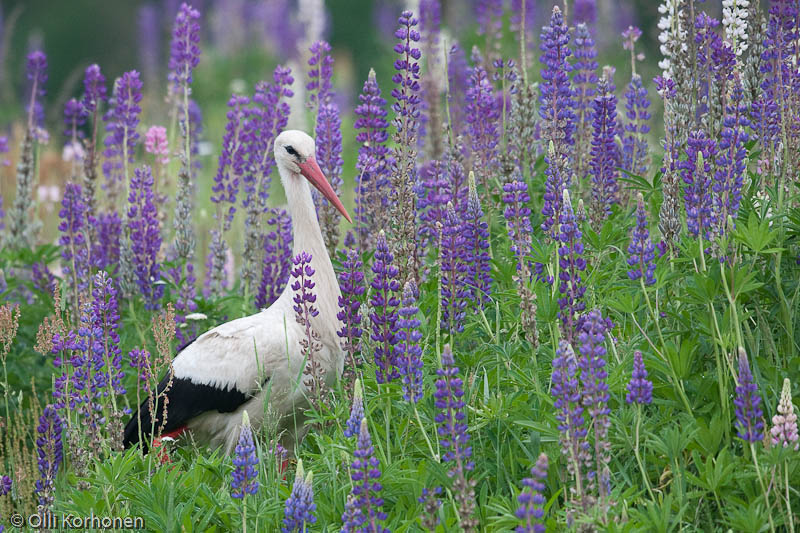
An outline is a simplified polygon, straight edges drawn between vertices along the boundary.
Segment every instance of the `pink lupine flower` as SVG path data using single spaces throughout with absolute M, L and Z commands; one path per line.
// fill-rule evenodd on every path
M 145 149 L 147 152 L 156 156 L 156 161 L 160 164 L 167 164 L 169 161 L 169 147 L 167 137 L 166 128 L 162 126 L 151 126 L 146 133 L 145 138 Z
M 794 412 L 791 395 L 791 387 L 789 379 L 785 378 L 783 384 L 782 392 L 776 414 L 772 418 L 773 427 L 770 429 L 772 445 L 776 445 L 780 444 L 784 447 L 790 447 L 793 443 L 795 451 L 800 449 L 798 433 L 797 416 Z

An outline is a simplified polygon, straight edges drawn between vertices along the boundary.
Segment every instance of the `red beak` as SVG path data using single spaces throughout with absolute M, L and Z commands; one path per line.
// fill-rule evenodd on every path
M 301 174 L 322 193 L 325 198 L 334 205 L 343 216 L 352 224 L 352 219 L 335 193 L 319 166 L 314 157 L 312 156 L 302 163 L 297 163 L 301 170 Z

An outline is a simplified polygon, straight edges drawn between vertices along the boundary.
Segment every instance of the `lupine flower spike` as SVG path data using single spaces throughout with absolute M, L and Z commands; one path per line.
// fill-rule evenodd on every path
M 248 494 L 255 495 L 259 487 L 257 465 L 259 462 L 247 411 L 243 412 L 242 426 L 238 443 L 235 449 L 233 479 L 231 485 L 232 490 L 231 495 L 233 498 L 242 499 Z
M 381 476 L 380 462 L 374 455 L 374 449 L 368 429 L 367 419 L 363 418 L 360 423 L 359 435 L 356 448 L 354 452 L 355 458 L 351 466 L 351 477 L 353 482 L 352 503 L 343 516 L 346 526 L 343 530 L 354 533 L 358 531 L 368 531 L 372 533 L 386 533 L 390 531 L 381 524 L 388 516 L 382 511 L 383 499 L 379 496 L 382 486 L 379 480 Z
M 627 387 L 626 404 L 633 404 L 646 405 L 652 403 L 652 395 L 653 385 L 651 381 L 647 379 L 648 374 L 644 364 L 642 352 L 638 350 L 634 352 L 634 359 L 632 377 Z
M 397 327 L 400 285 L 398 280 L 399 270 L 393 263 L 394 257 L 390 251 L 383 230 L 378 237 L 372 268 L 374 277 L 371 283 L 372 293 L 370 300 L 372 332 L 371 338 L 375 345 L 374 351 L 378 383 L 390 382 L 400 375 L 396 367 L 395 345 L 397 341 Z
M 402 380 L 403 396 L 406 401 L 416 403 L 422 396 L 422 350 L 419 343 L 422 338 L 422 334 L 419 329 L 421 322 L 417 317 L 419 310 L 417 303 L 417 296 L 418 290 L 413 280 L 409 280 L 405 285 L 402 296 L 402 307 L 398 310 L 397 333 L 398 342 L 396 346 L 397 354 L 397 362 Z
M 363 392 L 360 378 L 356 378 L 354 386 L 354 393 L 350 416 L 347 421 L 344 431 L 344 436 L 350 438 L 359 435 L 361 420 L 365 418 L 365 413 L 363 399 Z
M 737 435 L 743 440 L 750 443 L 760 442 L 763 438 L 763 423 L 762 418 L 763 412 L 760 406 L 761 400 L 749 366 L 748 359 L 744 349 L 740 347 L 738 359 L 738 384 L 734 401 L 735 406 Z
M 648 286 L 655 284 L 656 280 L 654 274 L 656 266 L 655 261 L 655 248 L 649 236 L 649 232 L 647 220 L 647 214 L 645 209 L 643 196 L 640 192 L 637 197 L 637 208 L 636 212 L 637 222 L 635 227 L 632 232 L 631 239 L 628 249 L 629 256 L 628 261 L 628 265 L 633 268 L 628 271 L 628 275 L 631 280 L 636 280 L 643 279 L 644 284 Z
M 548 465 L 548 456 L 542 452 L 531 470 L 531 477 L 523 479 L 522 483 L 524 487 L 518 498 L 519 507 L 516 512 L 517 517 L 523 523 L 515 529 L 517 533 L 543 533 L 547 530 L 542 521 L 544 514 L 543 506 L 547 502 L 542 494 L 546 487 L 544 483 L 547 477 Z
M 302 459 L 299 459 L 292 491 L 285 503 L 284 516 L 282 533 L 304 533 L 309 530 L 309 526 L 316 522 L 314 497 L 312 484 L 313 478 L 313 472 L 309 471 L 306 476 L 304 472 Z
M 779 445 L 785 447 L 793 447 L 795 451 L 800 450 L 800 444 L 798 434 L 797 414 L 795 414 L 791 396 L 791 384 L 789 379 L 785 378 L 783 384 L 780 400 L 777 409 L 777 413 L 773 416 L 772 421 L 773 426 L 770 431 L 771 441 L 773 445 Z

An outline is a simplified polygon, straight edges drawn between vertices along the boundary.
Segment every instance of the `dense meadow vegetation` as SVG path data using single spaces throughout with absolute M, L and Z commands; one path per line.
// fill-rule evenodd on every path
M 226 24 L 185 3 L 174 11 L 167 79 L 148 86 L 159 56 L 111 81 L 98 64 L 89 65 L 59 124 L 47 120 L 48 58 L 40 49 L 27 54 L 22 108 L 0 141 L 6 186 L 0 192 L 0 532 L 67 528 L 92 515 L 118 529 L 162 531 L 791 531 L 800 529 L 800 456 L 795 408 L 800 372 L 800 7 L 797 0 L 664 1 L 660 6 L 658 77 L 646 79 L 638 27 L 620 33 L 597 23 L 595 1 L 476 0 L 462 6 L 475 20 L 453 31 L 438 0 L 422 0 L 393 14 L 392 59 L 370 71 L 359 94 L 341 95 L 332 47 L 321 38 L 326 12 L 322 1 L 308 1 L 242 2 L 286 23 L 258 72 L 272 72 L 254 85 L 237 79 L 227 107 L 210 109 L 194 97 L 225 74 L 225 60 L 207 44 L 206 29 Z M 270 306 L 289 282 L 295 292 L 308 375 L 307 436 L 293 449 L 284 449 L 274 422 L 251 426 L 245 415 L 234 453 L 197 444 L 188 433 L 147 450 L 122 447 L 122 429 L 138 405 L 160 406 L 159 382 L 180 350 L 210 328 Z M 292 254 L 293 230 L 273 158 L 273 140 L 288 127 L 305 128 L 315 138 L 318 165 L 354 215 L 351 225 L 321 196 L 314 197 L 322 233 L 342 290 L 337 317 L 315 310 L 315 277 L 306 253 Z M 335 322 L 345 356 L 343 377 L 331 388 L 317 380 L 318 327 Z M 160 12 L 148 4 L 139 15 L 143 32 L 160 24 Z M 275 65 L 289 47 L 293 63 Z

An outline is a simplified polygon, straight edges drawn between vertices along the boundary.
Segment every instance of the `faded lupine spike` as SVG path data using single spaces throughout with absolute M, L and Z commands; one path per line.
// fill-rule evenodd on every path
M 791 384 L 789 378 L 784 378 L 783 385 L 776 414 L 772 418 L 772 427 L 770 430 L 771 441 L 773 445 L 779 445 L 785 447 L 793 447 L 795 451 L 800 450 L 800 444 L 798 434 L 797 416 L 794 411 L 791 394 Z

